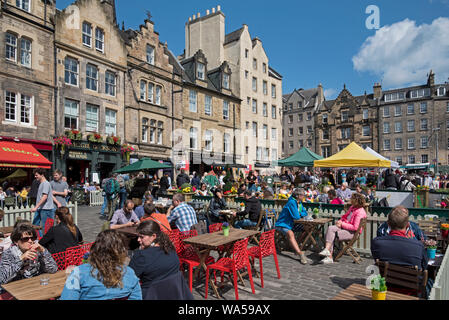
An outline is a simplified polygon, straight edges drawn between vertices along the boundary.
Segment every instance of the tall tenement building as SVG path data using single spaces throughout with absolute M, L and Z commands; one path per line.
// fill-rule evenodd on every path
M 189 19 L 185 27 L 186 39 L 185 52 L 181 59 L 187 59 L 193 56 L 201 49 L 207 58 L 209 71 L 220 67 L 226 60 L 231 71 L 230 78 L 223 81 L 229 81 L 232 93 L 241 99 L 241 113 L 240 122 L 241 132 L 236 136 L 240 141 L 240 150 L 236 153 L 243 156 L 236 162 L 250 165 L 252 169 L 267 167 L 271 161 L 279 159 L 281 155 L 282 127 L 281 111 L 282 105 L 282 76 L 272 68 L 268 57 L 259 38 L 252 38 L 247 25 L 230 33 L 225 34 L 225 16 L 219 6 L 211 11 L 207 10 L 206 14 L 203 18 L 199 13 Z M 202 65 L 197 63 L 197 67 L 201 71 Z

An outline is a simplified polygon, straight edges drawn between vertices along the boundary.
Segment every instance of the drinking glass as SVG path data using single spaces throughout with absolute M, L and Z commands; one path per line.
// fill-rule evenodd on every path
M 42 275 L 40 278 L 40 284 L 43 286 L 45 286 L 49 284 L 50 279 L 49 275 Z

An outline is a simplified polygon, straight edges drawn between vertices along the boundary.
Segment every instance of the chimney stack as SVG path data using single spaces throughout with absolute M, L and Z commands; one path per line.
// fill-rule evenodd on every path
M 382 95 L 382 87 L 380 83 L 375 83 L 373 88 L 374 96 L 375 99 L 381 99 Z
M 221 11 L 221 6 L 219 4 L 217 7 L 217 11 Z

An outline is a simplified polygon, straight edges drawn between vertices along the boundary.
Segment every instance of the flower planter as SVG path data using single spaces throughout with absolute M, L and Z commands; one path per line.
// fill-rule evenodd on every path
M 236 195 L 225 195 L 223 196 L 225 200 L 228 204 L 232 204 L 235 203 L 235 198 L 238 196 Z
M 372 290 L 372 300 L 380 301 L 382 300 L 386 300 L 386 297 L 387 291 L 381 292 L 374 290 Z
M 427 248 L 427 253 L 428 257 L 430 260 L 434 260 L 436 256 L 436 249 Z
M 229 236 L 230 228 L 223 228 L 223 235 L 225 236 Z
M 183 194 L 185 198 L 185 202 L 189 202 L 193 201 L 193 196 L 194 198 L 195 193 L 183 193 Z

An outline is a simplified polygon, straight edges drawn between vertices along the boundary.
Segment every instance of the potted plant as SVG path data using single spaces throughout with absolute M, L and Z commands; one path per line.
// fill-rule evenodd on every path
M 448 238 L 449 232 L 449 224 L 441 224 L 441 233 L 443 238 Z
M 225 222 L 222 224 L 222 228 L 224 236 L 229 236 L 230 228 L 230 227 L 229 223 Z
M 184 195 L 186 203 L 187 202 L 189 202 L 193 200 L 193 196 L 195 195 L 196 189 L 195 187 L 192 187 L 192 185 L 187 183 L 185 183 L 178 189 L 178 193 L 182 193 Z
M 425 241 L 425 245 L 427 249 L 427 253 L 428 257 L 430 260 L 434 260 L 436 255 L 437 246 L 437 242 L 436 241 L 432 239 L 429 239 Z
M 87 136 L 88 141 L 95 143 L 102 143 L 103 141 L 103 137 L 98 133 L 92 133 Z
M 372 279 L 371 280 L 372 300 L 386 300 L 387 288 L 386 284 L 386 280 L 380 275 L 378 275 Z

